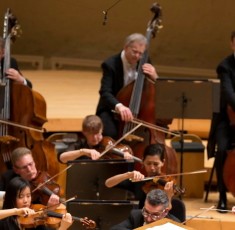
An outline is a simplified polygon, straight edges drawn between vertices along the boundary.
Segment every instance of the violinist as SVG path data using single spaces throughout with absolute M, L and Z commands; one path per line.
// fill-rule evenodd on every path
M 125 173 L 116 175 L 107 179 L 105 182 L 105 185 L 110 188 L 115 186 L 119 188 L 125 189 L 133 193 L 135 200 L 136 198 L 139 202 L 139 208 L 143 207 L 146 196 L 146 194 L 143 190 L 143 186 L 145 186 L 146 182 L 141 180 L 145 179 L 145 175 L 144 175 L 138 171 L 130 171 Z M 143 164 L 145 172 L 147 177 L 151 177 L 159 175 L 162 175 L 161 170 L 164 165 L 165 160 L 164 157 L 164 146 L 160 144 L 150 144 L 150 145 L 146 147 L 144 152 L 143 155 Z M 173 187 L 173 181 L 167 182 L 164 188 L 166 191 L 170 202 L 174 194 Z M 157 188 L 157 184 L 155 188 Z
M 45 173 L 46 172 L 41 172 L 36 169 L 36 166 L 31 152 L 28 148 L 22 147 L 18 147 L 13 151 L 11 155 L 11 159 L 13 167 L 13 169 L 6 171 L 2 176 L 0 183 L 0 190 L 5 192 L 7 185 L 11 179 L 17 176 L 19 176 L 28 181 L 31 185 L 32 186 L 38 186 L 33 183 L 39 179 L 37 178 L 41 175 Z M 33 203 L 40 203 L 44 205 L 50 206 L 55 205 L 59 203 L 60 197 L 52 192 L 50 195 L 46 194 L 41 190 L 40 189 L 34 193 L 32 194 L 35 195 L 33 199 Z M 48 199 L 43 199 L 44 197 Z M 46 200 L 46 204 L 44 200 Z M 45 181 L 40 181 L 43 182 Z
M 220 213 L 226 213 L 227 207 L 227 195 L 226 193 L 227 189 L 224 182 L 223 175 L 223 169 L 227 154 L 227 150 L 232 149 L 232 142 L 235 141 L 231 139 L 234 137 L 234 131 L 231 127 L 227 111 L 228 104 L 235 112 L 235 95 L 234 97 L 235 89 L 235 31 L 232 31 L 230 39 L 230 43 L 233 53 L 224 59 L 218 66 L 216 70 L 221 85 L 220 89 L 220 112 L 213 114 L 210 131 L 208 139 L 207 151 L 208 153 L 208 158 L 215 157 L 215 165 L 217 180 L 217 185 L 219 193 L 219 198 L 217 208 Z
M 109 58 L 103 62 L 101 66 L 102 68 L 103 74 L 101 82 L 101 86 L 99 91 L 100 97 L 96 111 L 96 114 L 100 117 L 104 124 L 103 135 L 111 137 L 114 139 L 118 139 L 118 130 L 119 124 L 118 120 L 114 118 L 113 110 L 117 111 L 120 115 L 122 121 L 130 121 L 133 119 L 133 115 L 130 109 L 119 102 L 116 97 L 119 91 L 137 78 L 138 73 L 137 72 L 138 63 L 145 51 L 147 47 L 147 40 L 145 36 L 139 33 L 135 33 L 128 36 L 125 41 L 123 49 L 121 52 Z M 154 66 L 149 63 L 145 63 L 142 67 L 144 73 L 149 77 L 148 79 L 154 83 L 158 77 Z
M 20 216 L 26 213 L 27 217 L 35 214 L 34 210 L 30 209 L 31 203 L 31 194 L 30 185 L 28 181 L 20 177 L 14 177 L 8 184 L 6 190 L 6 192 L 3 205 L 3 211 L 16 210 L 12 214 L 14 215 L 12 215 L 0 220 L 0 229 L 3 230 L 7 230 L 9 229 L 14 230 L 18 230 L 22 229 L 22 224 L 19 220 L 17 216 Z M 67 214 L 63 216 L 59 229 L 60 230 L 66 230 L 72 223 L 72 218 L 71 216 L 68 212 Z M 50 229 L 42 225 L 40 225 L 32 229 L 34 229 L 43 230 Z
M 15 81 L 16 82 L 20 84 L 26 85 L 31 88 L 32 88 L 32 83 L 27 79 L 23 76 L 19 69 L 17 61 L 15 58 L 11 57 L 10 60 L 10 67 L 12 67 L 8 69 L 6 73 L 8 78 Z M 4 41 L 2 37 L 0 37 L 0 60 L 1 64 L 0 67 L 1 71 L 1 76 L 3 76 L 3 72 L 4 54 Z
M 84 118 L 82 125 L 82 130 L 83 138 L 79 139 L 75 146 L 75 150 L 65 152 L 58 154 L 58 161 L 62 163 L 66 163 L 73 160 L 78 159 L 90 159 L 95 160 L 99 159 L 100 155 L 101 155 L 99 151 L 99 147 L 104 138 L 102 134 L 103 132 L 103 123 L 99 117 L 95 115 L 89 115 Z M 124 151 L 124 158 L 127 159 L 132 159 L 133 157 L 128 151 Z

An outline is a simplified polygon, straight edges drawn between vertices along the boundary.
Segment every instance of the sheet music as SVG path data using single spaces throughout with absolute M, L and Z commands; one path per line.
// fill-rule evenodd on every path
M 146 230 L 170 230 L 168 229 L 173 230 L 184 230 L 186 229 L 181 227 L 168 222 L 169 223 L 162 224 L 164 225 L 156 226 L 155 226 L 151 228 L 147 228 Z

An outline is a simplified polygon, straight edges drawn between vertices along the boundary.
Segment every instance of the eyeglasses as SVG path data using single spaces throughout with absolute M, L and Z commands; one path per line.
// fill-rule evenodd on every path
M 165 217 L 167 213 L 165 209 L 163 211 L 156 213 L 152 214 L 148 212 L 144 207 L 142 210 L 142 215 L 146 218 L 150 217 L 153 221 L 156 221 L 157 220 Z
M 20 170 L 25 170 L 29 167 L 31 167 L 36 163 L 33 161 L 25 165 L 20 167 L 20 166 L 15 165 L 16 168 Z
M 130 48 L 129 46 L 130 50 L 132 56 L 136 56 L 139 55 L 137 56 L 142 57 L 143 53 L 131 47 Z

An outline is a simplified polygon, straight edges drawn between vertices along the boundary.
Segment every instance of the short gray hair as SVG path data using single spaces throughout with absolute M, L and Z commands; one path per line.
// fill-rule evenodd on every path
M 155 189 L 151 190 L 148 194 L 147 193 L 146 200 L 150 205 L 154 206 L 163 205 L 164 209 L 165 208 L 169 207 L 169 200 L 167 195 L 165 191 L 160 189 Z
M 146 37 L 142 34 L 138 33 L 134 33 L 130 35 L 125 39 L 125 41 L 124 45 L 126 46 L 130 46 L 133 42 L 143 43 L 143 44 L 147 45 L 147 41 Z

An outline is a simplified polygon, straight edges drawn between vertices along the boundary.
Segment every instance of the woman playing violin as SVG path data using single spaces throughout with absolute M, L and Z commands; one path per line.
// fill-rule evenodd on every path
M 3 174 L 0 183 L 0 190 L 5 192 L 7 185 L 11 179 L 17 176 L 19 176 L 28 181 L 31 185 L 32 186 L 36 187 L 39 185 L 34 183 L 43 172 L 39 172 L 36 167 L 31 151 L 27 148 L 23 147 L 18 147 L 12 152 L 11 157 L 13 168 L 12 170 L 8 170 L 7 172 Z M 54 193 L 49 194 L 49 195 L 44 193 L 42 189 L 37 191 L 35 192 L 37 193 L 33 193 L 34 198 L 33 199 L 33 203 L 42 203 L 40 204 L 51 206 L 59 203 L 60 197 Z M 42 200 L 42 196 L 43 197 L 48 198 Z M 42 201 L 46 199 L 46 203 Z M 39 181 L 41 182 L 39 183 L 43 182 L 45 181 Z
M 95 160 L 99 159 L 101 154 L 98 150 L 100 149 L 100 146 L 104 138 L 102 134 L 103 130 L 103 123 L 99 117 L 95 115 L 87 115 L 83 121 L 82 127 L 82 131 L 83 137 L 77 142 L 75 146 L 76 150 L 64 152 L 60 154 L 58 154 L 58 158 L 59 162 L 64 163 L 77 159 L 90 159 Z M 124 154 L 124 158 L 127 159 L 132 159 L 133 156 L 127 151 L 125 151 Z
M 145 181 L 141 181 L 145 178 L 145 175 L 144 175 L 138 171 L 131 171 L 125 173 L 116 175 L 106 180 L 105 185 L 110 188 L 116 186 L 120 188 L 125 189 L 131 191 L 134 195 L 135 199 L 139 200 L 139 208 L 143 207 L 146 196 L 146 194 L 143 190 L 143 186 L 147 183 Z M 147 146 L 143 154 L 143 164 L 145 172 L 147 177 L 151 177 L 159 175 L 161 175 L 161 170 L 164 165 L 164 147 L 160 144 L 149 144 L 151 145 Z M 169 200 L 171 200 L 172 196 L 174 195 L 173 188 L 173 181 L 166 183 L 165 189 L 168 195 Z M 135 180 L 135 182 L 140 181 L 137 183 L 133 183 Z
M 6 192 L 3 205 L 3 209 L 7 209 L 6 210 L 10 209 L 14 210 L 15 208 L 15 213 L 14 213 L 10 216 L 0 220 L 0 229 L 3 230 L 7 230 L 9 229 L 14 230 L 18 230 L 22 229 L 22 224 L 19 220 L 17 216 L 25 215 L 29 216 L 35 214 L 34 210 L 30 209 L 31 203 L 31 191 L 29 182 L 21 177 L 14 177 L 8 184 L 6 190 Z M 71 216 L 68 212 L 67 214 L 63 216 L 59 229 L 60 230 L 66 230 L 72 223 L 72 218 Z M 32 229 L 50 229 L 46 227 L 41 225 Z

